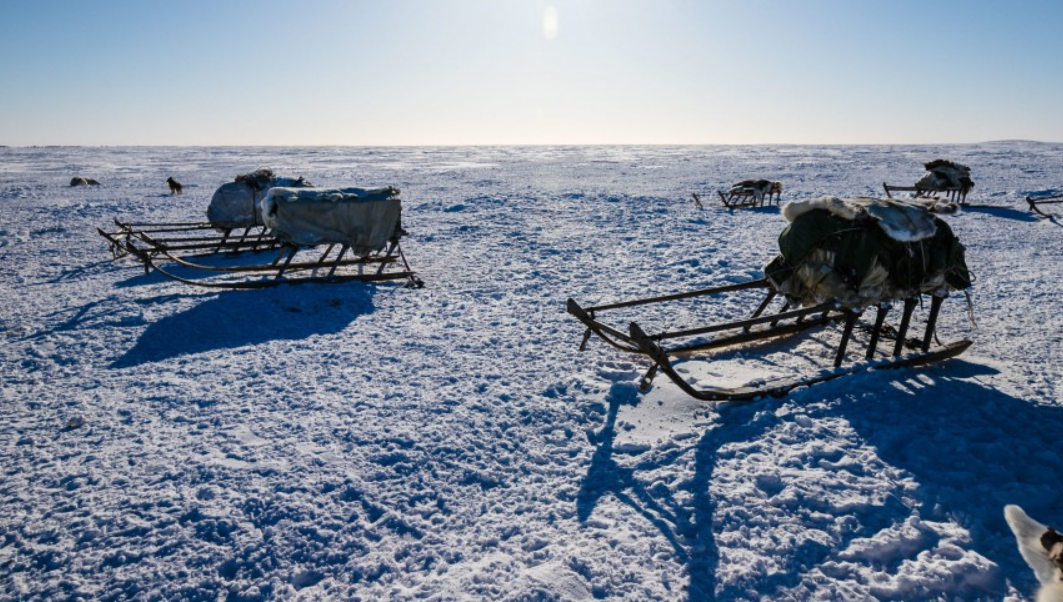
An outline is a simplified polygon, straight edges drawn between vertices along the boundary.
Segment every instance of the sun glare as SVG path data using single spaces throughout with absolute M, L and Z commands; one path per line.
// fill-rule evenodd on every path
M 547 6 L 545 9 L 543 19 L 543 33 L 546 39 L 551 41 L 557 38 L 559 22 L 557 10 L 554 6 Z

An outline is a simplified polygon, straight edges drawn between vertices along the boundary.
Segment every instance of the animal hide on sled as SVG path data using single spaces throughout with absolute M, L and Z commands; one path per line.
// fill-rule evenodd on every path
M 259 203 L 269 189 L 277 186 L 302 188 L 314 186 L 303 178 L 278 177 L 269 168 L 263 168 L 253 172 L 236 176 L 234 181 L 223 185 L 216 190 L 207 209 L 207 220 L 216 228 L 223 229 L 242 228 L 263 224 Z
M 379 250 L 398 233 L 401 205 L 399 189 L 391 187 L 375 189 L 349 188 L 312 188 L 306 189 L 275 187 L 270 189 L 261 203 L 262 216 L 273 235 L 283 241 L 308 246 L 333 243 L 347 245 L 358 256 Z
M 790 223 L 779 236 L 780 254 L 764 268 L 765 274 L 779 291 L 801 307 L 836 301 L 844 307 L 863 307 L 887 300 L 902 299 L 921 293 L 966 289 L 972 282 L 965 262 L 964 249 L 947 224 L 919 204 L 902 201 L 867 198 L 840 198 L 827 196 L 788 204 L 783 209 L 782 214 Z
M 970 167 L 946 160 L 939 159 L 923 164 L 927 172 L 915 185 L 917 189 L 928 191 L 960 190 L 964 195 L 974 188 L 974 183 L 970 176 Z

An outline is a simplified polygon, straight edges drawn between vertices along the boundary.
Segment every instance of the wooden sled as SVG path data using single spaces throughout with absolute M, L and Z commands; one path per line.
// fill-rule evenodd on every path
M 718 190 L 718 195 L 724 206 L 728 208 L 751 207 L 762 207 L 766 205 L 779 204 L 781 197 L 782 187 L 779 182 L 757 181 L 750 180 L 738 184 L 726 191 Z M 762 188 L 755 186 L 759 182 L 769 185 Z
M 951 203 L 963 206 L 967 204 L 966 200 L 967 190 L 960 187 L 941 189 L 931 189 L 914 186 L 900 186 L 883 183 L 883 187 L 886 194 L 887 198 L 895 198 L 892 193 L 895 192 L 914 192 L 915 198 L 934 199 Z
M 97 227 L 97 231 L 107 242 L 114 259 L 130 256 L 142 264 L 148 272 L 151 266 L 150 258 L 163 254 L 199 257 L 222 253 L 233 253 L 276 249 L 281 246 L 281 242 L 271 235 L 263 225 L 252 225 L 242 228 L 222 228 L 207 222 L 174 222 L 170 223 L 124 222 L 114 219 L 117 230 L 109 232 Z
M 424 285 L 410 268 L 400 245 L 400 238 L 407 233 L 401 226 L 401 203 L 398 189 L 391 187 L 376 189 L 349 188 L 272 187 L 263 201 L 262 224 L 249 225 L 236 235 L 232 229 L 214 232 L 217 226 L 209 223 L 125 224 L 116 220 L 117 232 L 99 231 L 108 241 L 115 256 L 130 255 L 142 263 L 146 272 L 154 270 L 175 281 L 210 288 L 264 288 L 281 284 L 395 280 L 406 279 L 410 286 L 419 287 Z
M 1058 204 L 1063 203 L 1063 195 L 1055 195 L 1051 196 L 1039 197 L 1035 198 L 1030 196 L 1026 196 L 1026 200 L 1029 205 L 1031 210 L 1043 217 L 1053 219 L 1055 216 L 1041 210 L 1040 205 Z
M 773 312 L 767 311 L 779 296 L 767 279 L 746 282 L 670 295 L 584 307 L 570 298 L 566 309 L 586 327 L 579 350 L 584 351 L 591 336 L 595 335 L 617 349 L 646 356 L 652 364 L 640 381 L 640 390 L 647 391 L 658 371 L 663 372 L 685 393 L 704 401 L 747 401 L 766 396 L 780 397 L 792 390 L 864 371 L 925 365 L 958 356 L 972 344 L 965 339 L 945 344 L 936 343 L 936 323 L 944 297 L 930 295 L 929 309 L 917 337 L 908 338 L 916 328 L 913 318 L 922 294 L 904 300 L 897 327 L 887 324 L 891 303 L 877 304 L 874 312 L 843 309 L 832 303 L 793 309 L 785 301 Z M 759 345 L 812 331 L 840 331 L 833 339 L 833 359 L 813 374 L 731 387 L 721 386 L 695 387 L 676 370 L 675 360 L 681 358 L 713 359 L 714 354 L 728 348 L 746 347 L 754 353 Z M 749 290 L 759 301 L 748 318 L 722 321 L 689 328 L 648 333 L 634 320 L 625 328 L 610 325 L 600 319 L 601 314 L 609 311 L 639 307 L 648 308 L 685 300 L 700 300 L 705 302 Z M 857 338 L 864 347 L 858 354 L 849 353 Z M 879 346 L 883 340 L 891 340 L 893 345 Z M 865 320 L 865 314 L 874 314 L 871 321 Z

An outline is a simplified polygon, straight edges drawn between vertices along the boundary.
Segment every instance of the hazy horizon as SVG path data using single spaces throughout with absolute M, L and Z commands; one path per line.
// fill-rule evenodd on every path
M 1063 3 L 941 0 L 937 2 L 818 0 L 809 1 L 587 0 L 424 0 L 188 1 L 170 5 L 119 0 L 100 6 L 69 0 L 41 0 L 0 5 L 6 32 L 0 43 L 0 79 L 6 83 L 0 102 L 0 144 L 10 146 L 454 146 L 967 144 L 1000 140 L 1063 141 L 1063 124 L 1055 101 L 1063 92 L 1063 68 L 1056 59 L 1055 36 L 1063 24 Z

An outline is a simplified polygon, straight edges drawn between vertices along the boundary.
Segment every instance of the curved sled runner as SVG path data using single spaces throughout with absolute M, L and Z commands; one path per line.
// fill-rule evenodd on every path
M 1035 197 L 1027 196 L 1026 200 L 1031 210 L 1043 217 L 1051 219 L 1055 217 L 1053 214 L 1047 213 L 1041 210 L 1040 205 L 1057 204 L 1063 203 L 1063 195 L 1052 195 L 1054 196 Z
M 931 295 L 928 311 L 918 332 L 912 320 L 923 295 L 914 296 L 904 300 L 897 327 L 886 324 L 892 305 L 887 302 L 876 304 L 874 312 L 845 309 L 832 302 L 793 310 L 787 302 L 773 312 L 767 311 L 779 294 L 767 279 L 760 279 L 737 284 L 582 308 L 574 299 L 568 299 L 567 310 L 586 327 L 579 351 L 584 350 L 591 336 L 596 335 L 610 345 L 623 351 L 644 355 L 652 363 L 640 382 L 641 390 L 647 391 L 658 371 L 662 372 L 684 392 L 700 400 L 713 401 L 745 401 L 767 396 L 781 396 L 796 388 L 816 384 L 863 371 L 920 366 L 948 359 L 963 353 L 972 343 L 967 338 L 944 344 L 936 343 L 936 322 L 944 297 Z M 676 360 L 695 357 L 712 361 L 712 351 L 741 347 L 756 347 L 813 330 L 834 332 L 831 344 L 833 355 L 832 364 L 810 374 L 793 378 L 767 380 L 735 387 L 716 386 L 702 387 L 693 385 L 676 370 Z M 759 291 L 761 299 L 748 318 L 712 323 L 685 329 L 648 333 L 634 320 L 625 329 L 607 324 L 598 317 L 603 313 L 624 308 L 661 306 L 679 300 L 714 299 L 742 291 Z M 864 346 L 853 362 L 849 350 L 858 342 Z M 874 313 L 873 321 L 864 321 L 863 313 Z M 892 340 L 892 345 L 879 346 L 883 340 Z M 909 338 L 910 332 L 917 332 L 918 336 Z

